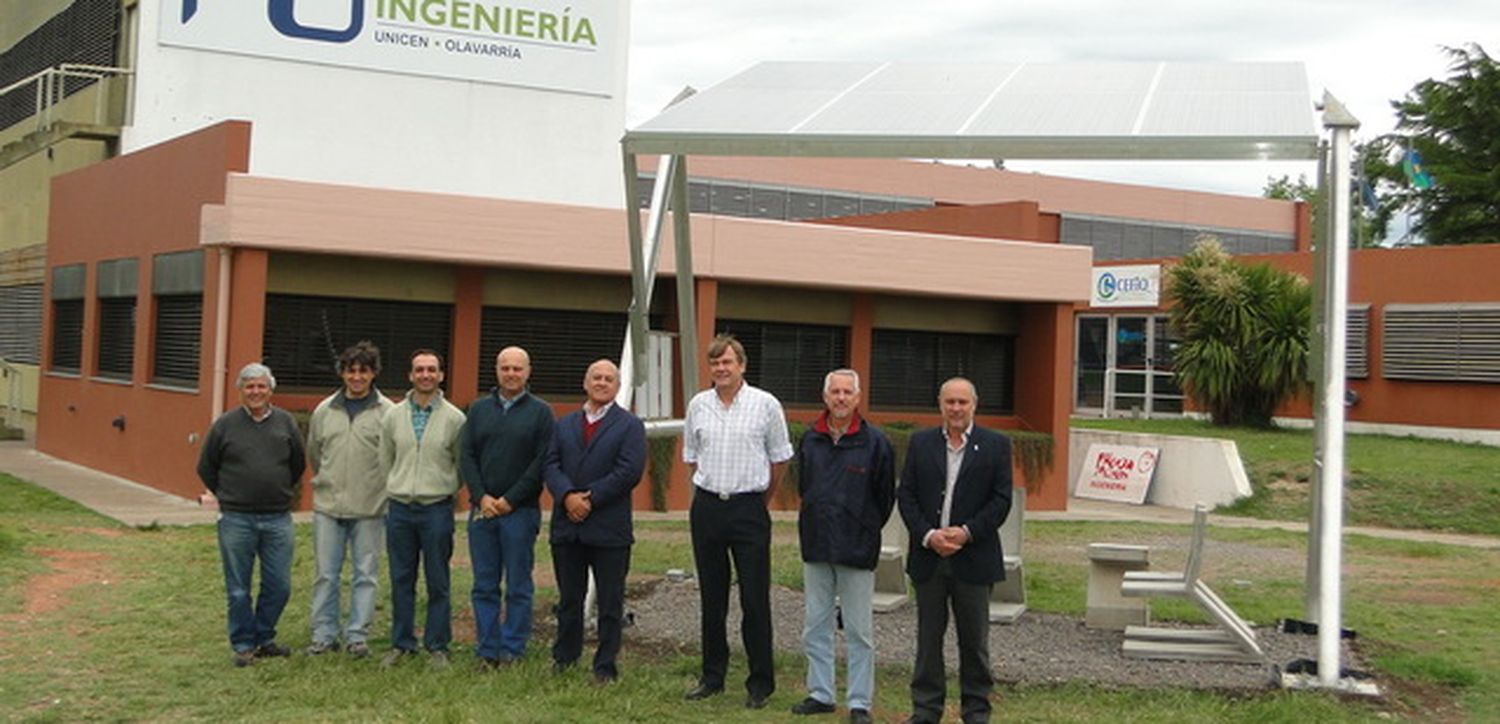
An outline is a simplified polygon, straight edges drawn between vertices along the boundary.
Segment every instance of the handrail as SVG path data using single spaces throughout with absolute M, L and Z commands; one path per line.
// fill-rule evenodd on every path
M 51 127 L 51 109 L 65 98 L 63 94 L 63 82 L 68 78 L 82 78 L 100 81 L 113 77 L 133 75 L 133 69 L 89 64 L 64 63 L 54 67 L 45 68 L 0 89 L 0 97 L 35 83 L 35 112 L 38 130 L 44 130 Z M 103 124 L 103 96 L 95 99 L 95 122 Z
M 21 413 L 21 400 L 22 383 L 20 370 L 0 355 L 0 378 L 8 379 L 7 390 L 9 399 L 5 406 L 3 422 L 8 426 L 14 428 L 19 427 L 19 417 Z

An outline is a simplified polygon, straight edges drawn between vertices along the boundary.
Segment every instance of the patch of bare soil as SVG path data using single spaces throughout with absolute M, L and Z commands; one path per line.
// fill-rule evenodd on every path
M 56 611 L 81 594 L 77 589 L 87 586 L 108 585 L 112 574 L 107 565 L 108 559 L 103 553 L 58 549 L 36 549 L 36 553 L 43 557 L 51 568 L 48 572 L 28 578 L 24 588 L 24 603 L 20 614 L 11 614 L 11 618 L 30 618 L 45 615 Z

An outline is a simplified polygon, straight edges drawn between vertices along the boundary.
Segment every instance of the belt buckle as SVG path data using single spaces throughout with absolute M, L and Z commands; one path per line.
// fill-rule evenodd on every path
M 731 494 L 727 492 L 719 492 L 717 494 L 721 501 L 727 501 L 731 499 Z

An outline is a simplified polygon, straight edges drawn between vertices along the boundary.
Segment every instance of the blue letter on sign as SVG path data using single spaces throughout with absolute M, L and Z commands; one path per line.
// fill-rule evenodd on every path
M 342 30 L 304 26 L 294 18 L 294 7 L 296 0 L 268 0 L 268 17 L 277 31 L 289 37 L 337 43 L 345 43 L 358 36 L 362 29 L 364 17 L 364 0 L 351 0 L 351 19 L 348 27 Z

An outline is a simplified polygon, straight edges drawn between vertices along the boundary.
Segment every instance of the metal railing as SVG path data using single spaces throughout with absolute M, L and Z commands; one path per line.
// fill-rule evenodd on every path
M 20 370 L 3 357 L 0 357 L 0 379 L 5 380 L 7 388 L 7 398 L 0 421 L 10 428 L 17 429 L 21 427 L 20 417 L 22 413 L 21 405 L 23 381 Z
M 37 131 L 43 131 L 51 128 L 54 122 L 53 111 L 67 96 L 67 80 L 72 79 L 99 82 L 104 80 L 133 74 L 133 70 L 126 68 L 80 64 L 61 64 L 40 71 L 0 89 L 0 98 L 34 85 L 33 91 L 35 99 L 34 114 L 37 120 Z M 101 92 L 95 96 L 92 123 L 99 125 L 122 125 L 117 121 L 113 123 L 106 117 L 107 94 Z

